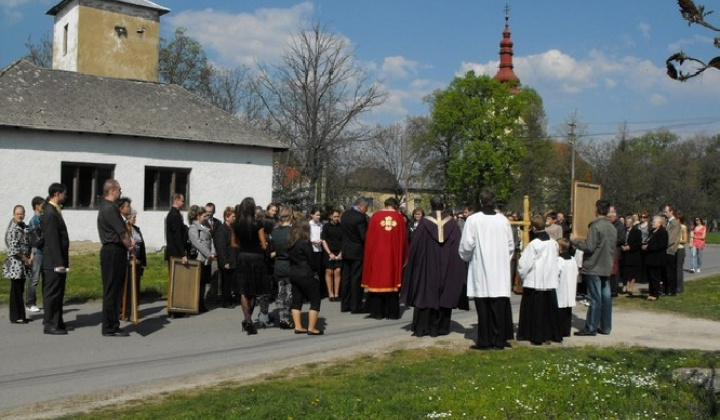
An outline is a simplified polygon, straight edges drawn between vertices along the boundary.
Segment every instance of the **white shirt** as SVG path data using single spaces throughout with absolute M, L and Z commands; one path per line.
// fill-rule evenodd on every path
M 322 252 L 322 245 L 316 242 L 321 242 L 321 234 L 323 225 L 320 222 L 316 223 L 312 220 L 309 221 L 310 231 L 310 238 L 314 252 Z
M 576 303 L 576 299 L 577 281 L 579 272 L 577 263 L 573 257 L 567 260 L 558 256 L 559 280 L 557 291 L 558 308 L 574 307 Z
M 518 262 L 518 272 L 523 281 L 523 287 L 531 288 L 537 290 L 549 290 L 558 288 L 558 245 L 556 241 L 552 239 L 547 240 L 533 239 L 523 251 L 522 255 Z
M 470 262 L 467 281 L 467 297 L 491 298 L 496 297 L 510 297 L 511 292 L 510 273 L 510 262 L 514 247 L 511 225 L 505 216 L 501 214 L 488 215 L 481 212 L 477 212 L 468 217 L 462 232 L 462 237 L 459 248 L 459 253 L 462 259 Z

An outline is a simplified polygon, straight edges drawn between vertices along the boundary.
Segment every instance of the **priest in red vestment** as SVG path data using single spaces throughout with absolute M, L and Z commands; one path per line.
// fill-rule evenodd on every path
M 364 262 L 362 276 L 362 285 L 368 292 L 366 307 L 370 318 L 381 319 L 399 319 L 400 315 L 399 302 L 399 290 L 402 283 L 402 271 L 407 257 L 408 247 L 406 223 L 404 216 L 398 211 L 399 203 L 396 198 L 389 198 L 384 202 L 385 208 L 373 214 L 368 225 L 364 254 Z

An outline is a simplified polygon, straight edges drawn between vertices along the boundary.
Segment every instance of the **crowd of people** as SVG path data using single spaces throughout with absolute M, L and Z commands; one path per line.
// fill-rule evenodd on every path
M 262 209 L 251 196 L 222 211 L 222 220 L 215 217 L 215 204 L 189 205 L 184 221 L 185 196 L 175 192 L 165 222 L 165 257 L 170 275 L 174 262 L 185 265 L 194 260 L 199 267 L 200 283 L 197 298 L 197 313 L 209 311 L 205 300 L 213 279 L 218 278 L 218 301 L 223 308 L 242 307 L 240 328 L 250 336 L 269 325 L 312 336 L 325 334 L 318 320 L 322 299 L 339 304 L 341 312 L 362 314 L 371 319 L 400 319 L 402 306 L 413 308 L 411 328 L 414 337 L 449 335 L 453 309 L 469 309 L 472 298 L 478 317 L 476 349 L 504 349 L 513 337 L 536 345 L 560 341 L 571 335 L 572 310 L 579 295 L 588 306 L 585 326 L 574 334 L 580 337 L 611 333 L 612 325 L 612 298 L 622 294 L 636 296 L 636 282 L 649 282 L 648 302 L 683 292 L 683 267 L 686 247 L 690 249 L 690 272 L 700 272 L 707 228 L 701 218 L 695 218 L 691 228 L 670 204 L 651 219 L 648 211 L 619 217 L 617 207 L 603 199 L 594 204 L 596 216 L 583 238 L 574 237 L 569 221 L 556 211 L 530 217 L 531 241 L 522 247 L 519 228 L 509 222 L 520 220 L 519 214 L 505 213 L 496 206 L 493 190 L 483 189 L 477 211 L 470 204 L 453 213 L 439 196 L 432 197 L 428 213 L 418 208 L 407 216 L 396 198 L 388 198 L 381 209 L 368 216 L 369 200 L 360 196 L 351 208 L 326 211 L 314 206 L 305 212 L 274 202 Z M 56 182 L 49 187 L 48 198 L 34 197 L 31 203 L 34 214 L 26 226 L 24 206 L 16 205 L 5 237 L 9 255 L 3 266 L 3 276 L 11 281 L 9 307 L 11 323 L 24 324 L 31 321 L 26 312 L 39 312 L 36 289 L 41 279 L 44 302 L 43 329 L 45 334 L 64 335 L 68 333 L 63 318 L 63 302 L 68 265 L 69 240 L 61 209 L 68 188 Z M 123 196 L 118 180 L 106 180 L 97 216 L 103 296 L 101 335 L 123 337 L 130 335 L 120 325 L 129 297 L 127 281 L 134 278 L 136 291 L 147 263 L 144 242 L 130 198 Z M 518 328 L 515 336 L 510 298 L 515 277 L 519 276 L 522 292 Z M 301 310 L 309 303 L 307 317 Z

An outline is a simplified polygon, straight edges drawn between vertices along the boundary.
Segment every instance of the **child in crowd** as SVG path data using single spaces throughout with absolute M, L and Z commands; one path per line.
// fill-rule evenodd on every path
M 558 315 L 560 330 L 563 337 L 568 337 L 571 333 L 572 309 L 576 303 L 576 293 L 579 270 L 576 261 L 570 254 L 570 242 L 567 238 L 562 238 L 557 241 L 558 245 L 558 254 L 559 280 L 557 290 Z
M 545 219 L 541 216 L 533 216 L 531 223 L 535 237 L 524 250 L 518 264 L 518 271 L 523 282 L 523 291 L 520 308 L 520 317 L 518 325 L 517 340 L 528 340 L 535 345 L 539 345 L 553 341 L 562 343 L 562 336 L 559 329 L 558 314 L 558 302 L 556 291 L 558 284 L 558 246 L 556 241 L 551 238 L 545 230 Z

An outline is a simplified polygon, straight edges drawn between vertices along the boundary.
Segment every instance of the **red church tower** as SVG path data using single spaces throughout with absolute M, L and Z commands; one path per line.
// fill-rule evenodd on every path
M 503 38 L 500 43 L 500 60 L 499 69 L 494 79 L 509 85 L 512 92 L 517 93 L 519 92 L 520 80 L 513 71 L 513 64 L 512 60 L 513 54 L 513 42 L 511 39 L 511 33 L 509 27 L 509 6 L 505 6 L 505 27 L 503 33 Z

